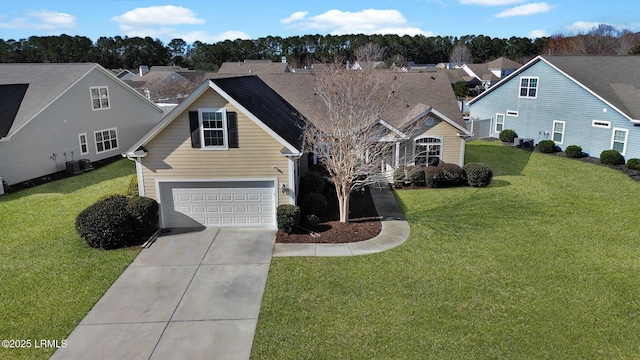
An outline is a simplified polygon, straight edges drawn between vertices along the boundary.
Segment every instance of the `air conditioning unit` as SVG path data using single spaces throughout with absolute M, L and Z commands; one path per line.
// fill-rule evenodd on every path
M 90 159 L 80 159 L 79 161 L 79 165 L 80 171 L 86 171 L 93 170 L 93 165 L 92 167 Z
M 532 150 L 534 149 L 534 139 L 532 138 L 525 138 L 523 139 L 522 140 L 522 148 Z
M 80 166 L 78 161 L 73 160 L 71 161 L 67 161 L 66 164 L 66 173 L 70 175 L 74 175 L 80 173 Z
M 8 190 L 8 185 L 5 180 L 1 177 L 0 178 L 0 195 L 4 195 Z
M 513 145 L 516 146 L 521 147 L 522 145 L 523 140 L 524 140 L 523 138 L 515 137 L 513 140 Z

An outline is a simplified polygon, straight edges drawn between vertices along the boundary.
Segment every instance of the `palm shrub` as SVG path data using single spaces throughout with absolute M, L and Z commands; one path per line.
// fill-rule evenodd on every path
M 484 187 L 489 185 L 492 179 L 493 175 L 491 168 L 485 164 L 479 163 L 468 163 L 463 166 L 463 169 L 465 172 L 468 184 L 473 187 Z
M 451 186 L 455 186 L 459 185 L 464 184 L 466 180 L 465 177 L 465 173 L 463 169 L 459 165 L 451 163 L 444 163 L 438 166 L 442 172 L 442 176 L 444 180 L 444 185 Z
M 517 137 L 517 133 L 514 130 L 510 129 L 504 129 L 506 130 L 502 130 L 499 134 L 499 138 L 502 142 L 509 143 L 513 143 L 515 137 Z
M 425 179 L 425 186 L 431 188 L 435 188 L 443 186 L 445 184 L 445 180 L 444 173 L 442 167 L 438 166 L 429 166 L 424 169 Z
M 558 150 L 554 141 L 552 140 L 542 140 L 538 143 L 537 147 L 538 151 L 542 153 L 553 153 L 558 151 Z
M 406 179 L 405 170 L 404 168 L 399 168 L 394 171 L 393 176 L 393 184 L 396 188 L 400 188 L 403 186 Z
M 407 177 L 412 185 L 415 186 L 425 186 L 425 175 L 424 168 L 420 166 L 415 166 L 413 167 L 409 167 L 407 170 L 408 174 Z
M 616 150 L 605 150 L 601 152 L 600 157 L 600 161 L 602 164 L 611 165 L 620 165 L 625 164 L 625 160 L 622 154 Z
M 569 158 L 577 158 L 582 157 L 582 149 L 580 146 L 576 145 L 570 145 L 565 148 L 565 156 Z
M 278 228 L 290 234 L 296 229 L 299 223 L 301 214 L 300 208 L 298 206 L 289 204 L 282 204 L 277 207 L 277 224 Z
M 639 170 L 640 170 L 640 159 L 636 158 L 631 158 L 626 161 L 626 166 L 628 169 Z

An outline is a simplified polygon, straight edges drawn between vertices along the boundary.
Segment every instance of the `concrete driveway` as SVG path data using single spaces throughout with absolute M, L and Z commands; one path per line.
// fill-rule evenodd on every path
M 123 273 L 70 335 L 67 339 L 67 347 L 58 350 L 51 359 L 249 359 L 254 335 L 275 241 L 276 230 L 207 229 L 200 231 L 174 231 L 161 237 L 149 248 L 143 250 L 135 260 Z

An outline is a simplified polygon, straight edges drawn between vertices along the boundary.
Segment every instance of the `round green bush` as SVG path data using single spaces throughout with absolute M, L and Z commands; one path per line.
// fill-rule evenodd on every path
M 324 195 L 316 193 L 309 193 L 304 199 L 300 205 L 301 211 L 306 215 L 310 215 L 323 216 L 326 212 L 328 208 L 328 203 L 327 199 Z
M 569 158 L 577 158 L 582 157 L 582 149 L 580 146 L 576 145 L 570 145 L 565 148 L 565 156 Z
M 415 166 L 407 169 L 408 175 L 408 179 L 413 186 L 425 186 L 425 177 L 424 168 L 420 166 Z
M 628 169 L 639 170 L 640 170 L 640 159 L 636 158 L 631 158 L 626 161 L 626 166 Z
M 465 172 L 468 184 L 473 187 L 484 187 L 489 185 L 492 179 L 493 175 L 492 171 L 487 165 L 480 163 L 469 163 L 464 165 L 463 169 Z
M 425 179 L 425 186 L 431 188 L 435 188 L 440 187 L 445 185 L 445 180 L 444 173 L 442 167 L 438 166 L 429 166 L 424 169 Z
M 136 242 L 136 230 L 135 232 L 136 221 L 131 215 L 128 210 L 128 198 L 123 195 L 114 195 L 102 199 L 85 209 L 77 216 L 75 225 L 78 233 L 87 243 L 90 247 L 104 249 L 111 249 L 123 247 L 130 245 Z
M 404 184 L 406 177 L 404 168 L 399 168 L 394 171 L 393 176 L 393 183 L 396 188 L 401 188 Z
M 301 214 L 300 208 L 298 206 L 289 204 L 285 204 L 277 206 L 277 224 L 278 228 L 290 234 L 296 229 L 299 223 Z
M 451 163 L 443 163 L 438 166 L 442 171 L 442 177 L 443 175 L 445 185 L 450 186 L 455 186 L 463 184 L 466 182 L 465 173 L 463 169 L 459 165 Z
M 625 160 L 621 153 L 616 150 L 605 150 L 601 152 L 600 157 L 600 161 L 602 164 L 611 165 L 620 165 L 625 164 Z
M 301 179 L 301 189 L 303 194 L 316 193 L 321 193 L 324 191 L 327 181 L 324 176 L 320 172 L 316 171 L 308 171 Z
M 510 129 L 504 129 L 506 130 L 502 130 L 499 134 L 499 138 L 502 142 L 509 143 L 513 143 L 515 137 L 517 137 L 517 133 L 514 130 Z
M 136 221 L 135 234 L 139 241 L 143 241 L 147 239 L 157 231 L 159 227 L 159 205 L 156 200 L 150 198 L 138 196 L 129 197 L 127 210 L 134 219 Z
M 558 151 L 558 149 L 556 146 L 555 142 L 552 140 L 542 140 L 538 143 L 537 147 L 538 151 L 542 153 L 553 153 Z

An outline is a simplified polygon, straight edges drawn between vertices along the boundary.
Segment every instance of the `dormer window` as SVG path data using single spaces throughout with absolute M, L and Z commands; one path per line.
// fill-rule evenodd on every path
M 92 109 L 97 110 L 110 109 L 110 104 L 108 90 L 108 86 L 101 86 L 99 87 L 90 87 L 90 92 L 92 104 Z

